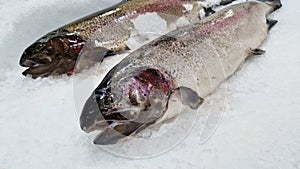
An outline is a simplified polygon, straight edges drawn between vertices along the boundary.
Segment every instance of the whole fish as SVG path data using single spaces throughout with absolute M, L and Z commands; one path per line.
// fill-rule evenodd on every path
M 104 130 L 95 138 L 94 143 L 101 145 L 113 144 L 121 140 L 137 133 L 150 126 L 152 126 L 169 118 L 178 114 L 174 113 L 171 117 L 168 111 L 168 106 L 171 99 L 176 99 L 180 100 L 182 104 L 187 106 L 191 109 L 198 109 L 204 98 L 215 90 L 221 82 L 225 80 L 235 72 L 245 60 L 248 56 L 261 54 L 265 52 L 257 48 L 262 44 L 266 38 L 270 28 L 278 22 L 267 18 L 270 13 L 281 7 L 281 2 L 278 0 L 260 0 L 241 3 L 227 7 L 197 23 L 188 25 L 166 34 L 134 51 L 113 68 L 105 77 L 86 102 L 80 118 L 80 126 L 85 132 L 89 132 L 97 130 Z
M 100 61 L 104 58 L 129 49 L 124 42 L 130 38 L 130 31 L 134 28 L 134 24 L 130 21 L 142 14 L 153 12 L 159 13 L 161 17 L 167 19 L 168 15 L 178 17 L 186 16 L 191 21 L 199 20 L 199 10 L 201 9 L 200 0 L 123 0 L 122 2 L 114 6 L 69 24 L 49 33 L 38 40 L 26 49 L 20 59 L 20 66 L 29 67 L 22 75 L 30 75 L 34 78 L 39 77 L 45 77 L 51 75 L 72 74 L 79 54 L 82 50 L 84 48 L 87 56 L 96 54 L 98 55 L 90 59 L 94 61 Z M 183 6 L 187 4 L 192 5 L 192 9 L 188 10 Z

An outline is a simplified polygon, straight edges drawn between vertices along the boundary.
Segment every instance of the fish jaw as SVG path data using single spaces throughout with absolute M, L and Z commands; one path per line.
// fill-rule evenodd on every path
M 72 73 L 73 69 L 74 69 L 77 58 L 83 47 L 85 42 L 80 36 L 75 33 L 70 33 L 67 31 L 60 29 L 48 34 L 38 40 L 26 49 L 23 53 L 19 62 L 20 66 L 27 67 L 29 68 L 22 73 L 24 76 L 29 75 L 34 78 L 39 77 L 46 77 L 52 75 L 56 75 L 67 74 Z
M 88 133 L 89 132 L 97 130 L 104 130 L 95 138 L 94 143 L 101 145 L 113 144 L 124 138 L 131 136 L 149 126 L 155 123 L 158 119 L 162 117 L 167 109 L 168 102 L 170 95 L 175 87 L 173 82 L 169 76 L 159 70 L 150 68 L 139 68 L 128 74 L 128 72 L 124 74 L 117 73 L 117 75 L 112 72 L 108 74 L 88 99 L 82 111 L 80 118 L 80 125 L 82 130 Z

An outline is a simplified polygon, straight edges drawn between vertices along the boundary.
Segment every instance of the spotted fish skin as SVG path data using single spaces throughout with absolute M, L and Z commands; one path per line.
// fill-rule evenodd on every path
M 201 0 L 134 0 L 124 1 L 112 7 L 83 18 L 69 24 L 49 33 L 38 40 L 26 49 L 22 55 L 19 64 L 24 67 L 30 67 L 22 73 L 25 75 L 30 75 L 34 78 L 52 76 L 64 74 L 73 74 L 75 70 L 74 70 L 79 54 L 84 52 L 83 56 L 88 56 L 87 59 L 91 58 L 92 62 L 101 62 L 104 57 L 113 55 L 129 50 L 125 43 L 130 38 L 130 31 L 135 27 L 131 21 L 131 20 L 145 13 L 153 12 L 176 17 L 187 16 L 191 22 L 201 19 L 198 17 Z M 183 5 L 188 3 L 192 4 L 193 8 L 192 10 L 186 10 Z M 99 53 L 97 57 L 93 58 L 95 51 Z
M 101 145 L 113 144 L 159 122 L 163 122 L 165 117 L 171 118 L 168 114 L 168 103 L 170 98 L 177 97 L 183 104 L 188 106 L 192 109 L 197 109 L 201 104 L 204 98 L 215 90 L 218 86 L 235 72 L 242 64 L 246 58 L 254 54 L 260 54 L 262 50 L 257 49 L 264 41 L 267 37 L 271 25 L 267 18 L 270 13 L 281 6 L 281 4 L 277 5 L 256 1 L 251 2 L 246 2 L 230 6 L 208 17 L 197 23 L 188 25 L 171 32 L 143 46 L 132 53 L 125 58 L 108 73 L 86 102 L 81 114 L 80 121 L 81 128 L 85 131 L 88 132 L 100 129 L 99 125 L 108 122 L 108 124 L 100 134 L 95 138 L 94 143 Z M 156 104 L 148 104 L 147 109 L 143 108 L 145 101 Z M 109 114 L 118 115 L 119 118 L 108 118 Z M 143 95 L 145 88 L 150 94 Z M 140 74 L 144 74 L 146 78 L 140 78 Z M 159 83 L 167 84 L 160 86 L 154 85 Z
M 131 69 L 138 67 L 153 67 L 162 70 L 173 77 L 179 86 L 187 86 L 198 92 L 204 98 L 223 81 L 228 77 L 234 73 L 247 57 L 251 55 L 251 51 L 259 47 L 267 37 L 269 29 L 266 16 L 273 10 L 272 6 L 261 2 L 248 2 L 231 6 L 222 10 L 198 23 L 189 25 L 169 33 L 157 39 L 135 51 L 123 60 L 119 65 L 114 68 L 118 71 L 129 65 Z M 192 72 L 196 78 L 197 83 L 193 84 L 189 84 L 189 79 L 186 79 Z
M 133 26 L 130 20 L 142 14 L 149 12 L 154 12 L 168 14 L 179 17 L 186 15 L 189 12 L 185 10 L 183 3 L 188 3 L 201 2 L 196 0 L 136 0 L 132 0 L 111 8 L 105 12 L 98 13 L 85 19 L 83 19 L 75 23 L 73 23 L 62 28 L 70 32 L 75 32 L 79 33 L 82 38 L 86 40 L 97 40 L 100 42 L 104 42 L 103 47 L 113 50 L 122 50 L 126 44 L 121 44 L 129 38 L 130 34 L 130 30 Z

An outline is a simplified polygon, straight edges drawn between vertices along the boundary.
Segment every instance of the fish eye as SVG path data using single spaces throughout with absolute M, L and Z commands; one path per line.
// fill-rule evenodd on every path
M 106 93 L 103 92 L 103 93 L 96 95 L 96 100 L 97 100 L 99 104 L 99 108 L 104 111 L 106 111 L 114 107 L 114 98 L 112 94 L 108 92 Z
M 44 46 L 44 44 L 40 43 L 36 45 L 35 49 L 36 51 L 40 51 Z

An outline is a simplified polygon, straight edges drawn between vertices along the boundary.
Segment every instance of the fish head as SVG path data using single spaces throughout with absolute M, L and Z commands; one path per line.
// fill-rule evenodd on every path
M 88 132 L 99 130 L 105 130 L 98 135 L 94 141 L 95 144 L 105 145 L 106 144 L 113 144 L 122 138 L 130 136 L 148 126 L 155 123 L 156 120 L 163 116 L 167 108 L 169 98 L 171 93 L 175 86 L 175 85 L 171 77 L 164 72 L 154 68 L 149 68 L 141 67 L 131 71 L 127 71 L 123 73 L 117 72 L 114 69 L 110 71 L 104 79 L 91 95 L 85 104 L 80 119 L 80 124 L 83 131 Z
M 59 31 L 54 31 L 46 35 L 38 40 L 26 49 L 23 53 L 20 60 L 19 64 L 24 67 L 29 67 L 21 74 L 25 75 L 30 75 L 34 78 L 41 77 L 45 77 L 53 75 L 58 75 L 72 73 L 78 56 L 85 43 L 85 41 L 78 35 L 74 33 L 70 33 L 64 30 L 57 30 Z

